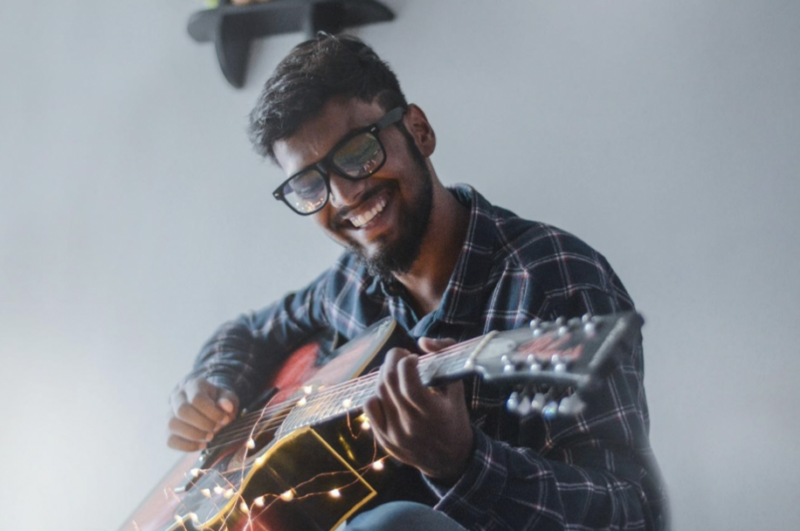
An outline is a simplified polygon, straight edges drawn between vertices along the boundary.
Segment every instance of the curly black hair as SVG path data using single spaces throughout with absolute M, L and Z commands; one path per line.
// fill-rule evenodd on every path
M 340 96 L 356 98 L 366 102 L 376 102 L 387 111 L 396 107 L 408 108 L 407 102 L 394 72 L 367 44 L 355 37 L 343 35 L 336 36 L 321 32 L 317 36 L 298 45 L 283 59 L 267 82 L 250 116 L 249 137 L 256 151 L 261 155 L 275 160 L 273 146 L 276 141 L 290 137 L 309 119 L 315 116 L 330 99 Z

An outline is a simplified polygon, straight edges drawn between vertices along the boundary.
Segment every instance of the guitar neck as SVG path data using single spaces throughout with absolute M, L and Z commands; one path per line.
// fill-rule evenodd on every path
M 317 424 L 345 414 L 363 409 L 364 404 L 374 395 L 377 373 L 371 373 L 350 381 L 312 393 L 299 401 L 282 425 L 279 432 L 288 433 L 302 427 Z M 457 380 L 472 374 L 476 371 L 468 367 L 469 358 L 482 338 L 477 338 L 434 353 L 424 355 L 419 358 L 418 371 L 424 385 L 433 386 Z
M 419 358 L 418 369 L 423 384 L 433 386 L 477 374 L 483 379 L 522 390 L 526 395 L 532 386 L 543 385 L 562 394 L 570 392 L 587 392 L 611 370 L 616 352 L 626 343 L 636 338 L 643 322 L 641 316 L 634 312 L 624 312 L 601 317 L 586 316 L 569 320 L 559 319 L 553 322 L 532 321 L 531 326 L 488 334 Z M 315 390 L 299 399 L 278 432 L 288 433 L 296 429 L 315 424 L 361 409 L 374 392 L 377 373 L 371 373 L 359 378 L 324 389 Z

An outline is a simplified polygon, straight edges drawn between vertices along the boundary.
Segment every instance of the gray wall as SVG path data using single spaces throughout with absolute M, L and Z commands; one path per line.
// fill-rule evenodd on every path
M 796 337 L 800 283 L 797 273 L 800 182 L 800 3 L 791 0 L 450 2 L 392 1 L 398 20 L 357 31 L 395 67 L 409 97 L 426 111 L 441 140 L 432 160 L 445 183 L 471 182 L 494 202 L 581 235 L 609 258 L 646 316 L 646 382 L 652 413 L 652 440 L 672 491 L 676 530 L 793 528 L 800 519 L 800 477 Z M 256 48 L 246 89 L 234 91 L 221 79 L 211 46 L 196 46 L 184 33 L 186 18 L 201 5 L 191 2 L 5 2 L 0 9 L 0 367 L 3 529 L 114 531 L 178 455 L 165 448 L 166 396 L 215 325 L 304 284 L 337 255 L 337 249 L 307 220 L 292 215 L 268 195 L 282 174 L 251 153 L 243 130 L 262 81 L 300 35 L 272 38 Z

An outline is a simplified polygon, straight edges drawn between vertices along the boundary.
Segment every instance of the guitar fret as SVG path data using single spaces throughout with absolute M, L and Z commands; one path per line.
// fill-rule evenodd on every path
M 349 411 L 362 409 L 367 400 L 373 396 L 376 379 L 373 375 L 366 375 L 344 383 L 335 385 L 330 389 L 309 395 L 305 406 L 294 408 L 285 421 L 282 430 L 288 431 L 317 423 L 344 414 Z M 474 344 L 480 342 L 481 338 L 476 338 L 450 348 L 438 354 L 425 355 L 419 360 L 418 372 L 423 383 L 428 384 L 437 378 L 463 372 L 465 360 L 474 349 Z
M 458 369 L 464 370 L 464 360 L 460 358 L 455 358 L 444 363 L 445 367 L 445 371 L 448 375 L 455 373 L 460 372 Z
M 324 409 L 325 403 L 318 398 L 313 401 L 314 407 L 312 414 L 312 420 L 308 423 L 312 423 L 321 420 L 325 418 L 325 411 Z
M 296 408 L 290 413 L 285 422 L 283 428 L 288 431 L 323 421 L 330 418 L 344 414 L 349 410 L 355 410 L 362 409 L 367 400 L 374 395 L 375 377 L 364 376 L 344 384 L 340 384 L 328 390 L 308 396 L 306 405 Z M 442 353 L 441 357 L 427 356 L 421 359 L 418 369 L 421 380 L 425 383 L 429 383 L 439 376 L 443 376 L 460 371 L 463 366 L 463 361 L 466 356 L 466 348 L 460 348 L 456 351 Z

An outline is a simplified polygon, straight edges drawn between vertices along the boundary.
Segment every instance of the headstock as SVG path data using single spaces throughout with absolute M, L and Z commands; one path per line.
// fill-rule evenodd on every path
M 574 415 L 580 413 L 585 405 L 581 398 L 602 380 L 614 366 L 615 356 L 625 344 L 637 337 L 644 320 L 636 311 L 602 316 L 585 315 L 581 318 L 566 319 L 562 318 L 548 322 L 534 319 L 527 328 L 489 334 L 478 344 L 464 365 L 464 369 L 479 373 L 486 381 L 513 388 L 506 405 L 510 411 L 523 415 L 539 412 L 549 419 L 558 415 Z

